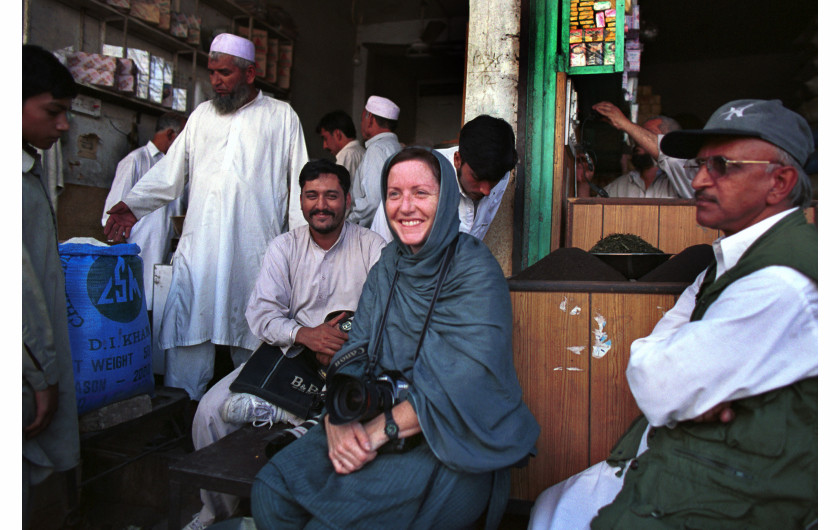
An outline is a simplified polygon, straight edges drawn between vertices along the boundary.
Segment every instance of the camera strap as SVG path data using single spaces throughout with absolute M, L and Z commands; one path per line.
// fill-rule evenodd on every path
M 433 311 L 447 273 L 458 239 L 457 237 L 450 245 L 447 250 L 438 279 L 437 283 L 424 324 L 415 353 L 412 364 L 416 361 L 423 343 L 426 332 L 430 322 Z
M 412 362 L 416 361 L 423 343 L 426 332 L 429 325 L 434 308 L 439 295 L 458 242 L 457 236 L 447 249 L 441 268 L 439 272 L 438 279 L 430 304 L 415 353 Z M 374 368 L 377 363 L 388 310 L 399 275 L 399 271 L 397 271 L 392 282 L 391 289 L 384 313 L 380 323 L 374 348 L 369 356 L 369 363 L 367 369 L 367 374 L 371 376 Z

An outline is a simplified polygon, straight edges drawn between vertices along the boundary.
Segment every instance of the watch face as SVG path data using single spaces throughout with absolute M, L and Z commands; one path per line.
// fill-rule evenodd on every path
M 398 433 L 398 428 L 396 424 L 394 423 L 387 423 L 385 427 L 385 432 L 387 436 L 392 437 L 396 436 Z

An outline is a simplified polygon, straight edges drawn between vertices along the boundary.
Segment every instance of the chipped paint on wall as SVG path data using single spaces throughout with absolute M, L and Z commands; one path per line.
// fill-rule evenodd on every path
M 562 301 L 559 305 L 559 309 L 564 312 L 568 311 L 567 310 L 567 306 L 569 301 L 567 297 L 564 296 Z M 571 316 L 575 316 L 581 314 L 581 308 L 578 306 L 574 306 L 569 313 Z
M 585 346 L 573 346 L 571 347 L 567 347 L 567 351 L 568 350 L 577 355 L 581 355 L 582 352 L 585 348 Z
M 592 347 L 592 357 L 598 359 L 603 358 L 608 353 L 611 348 L 611 341 L 604 329 L 606 324 L 606 320 L 601 314 L 596 314 L 594 319 L 598 326 L 592 330 L 595 340 L 595 342 Z
M 555 371 L 563 371 L 563 370 L 571 372 L 581 372 L 585 371 L 581 368 L 575 367 L 565 367 L 559 366 L 552 369 Z

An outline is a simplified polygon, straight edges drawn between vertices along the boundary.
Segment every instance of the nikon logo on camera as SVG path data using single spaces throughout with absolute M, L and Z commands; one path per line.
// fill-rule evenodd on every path
M 140 259 L 125 259 L 119 256 L 101 256 L 96 259 L 89 269 L 87 280 L 87 288 L 88 296 L 93 306 L 104 316 L 110 320 L 125 323 L 133 322 L 143 308 L 142 272 Z

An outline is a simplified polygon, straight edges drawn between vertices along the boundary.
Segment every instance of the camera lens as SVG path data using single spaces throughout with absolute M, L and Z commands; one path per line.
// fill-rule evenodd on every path
M 364 397 L 363 390 L 353 387 L 346 390 L 346 396 L 344 396 L 344 405 L 348 411 L 361 411 L 364 404 Z
M 334 392 L 332 400 L 329 401 L 329 411 L 331 418 L 331 422 L 335 424 L 342 424 L 358 420 L 367 411 L 369 398 L 367 390 L 362 381 L 351 377 L 341 376 L 336 376 L 333 382 L 333 386 Z

